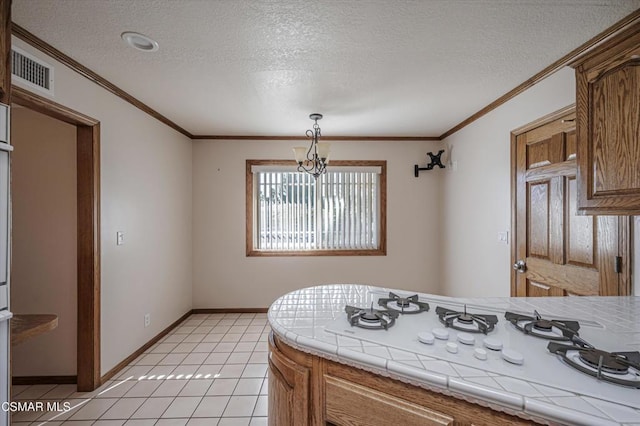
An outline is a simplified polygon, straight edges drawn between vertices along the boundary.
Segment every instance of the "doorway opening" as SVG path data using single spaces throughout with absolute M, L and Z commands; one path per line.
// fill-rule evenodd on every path
M 78 391 L 91 391 L 98 387 L 101 381 L 100 370 L 100 123 L 94 119 L 48 99 L 29 92 L 13 85 L 12 90 L 12 103 L 75 126 L 76 130 L 76 161 L 77 273 L 77 357 L 76 367 Z

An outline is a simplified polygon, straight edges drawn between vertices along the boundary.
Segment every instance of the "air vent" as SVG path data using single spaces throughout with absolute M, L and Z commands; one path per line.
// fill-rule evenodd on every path
M 15 81 L 20 82 L 28 86 L 53 95 L 53 67 L 45 62 L 16 47 L 12 47 L 12 76 Z

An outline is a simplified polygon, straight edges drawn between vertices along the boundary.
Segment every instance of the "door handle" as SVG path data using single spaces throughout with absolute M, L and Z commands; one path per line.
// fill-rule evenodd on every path
M 524 260 L 520 259 L 515 263 L 513 265 L 513 269 L 520 273 L 522 273 L 526 272 L 527 266 L 526 268 L 526 263 Z

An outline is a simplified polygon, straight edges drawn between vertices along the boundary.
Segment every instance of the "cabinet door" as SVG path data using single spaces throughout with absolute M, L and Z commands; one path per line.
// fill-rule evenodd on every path
M 273 340 L 272 333 L 269 340 L 269 354 L 268 407 L 269 412 L 268 419 L 269 426 L 304 426 L 309 424 L 309 388 L 310 370 L 306 367 L 299 365 L 285 356 L 277 348 Z
M 396 424 L 406 426 L 443 426 L 454 424 L 454 418 L 438 411 L 415 404 L 394 396 L 335 377 L 325 376 L 326 419 L 332 424 L 338 425 L 363 426 L 377 424 L 383 419 L 393 418 Z
M 578 212 L 589 214 L 640 214 L 640 23 L 591 52 L 576 69 L 577 100 Z

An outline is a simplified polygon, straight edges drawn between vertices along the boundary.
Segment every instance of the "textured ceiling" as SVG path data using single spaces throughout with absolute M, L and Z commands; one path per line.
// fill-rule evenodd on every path
M 324 113 L 323 135 L 425 136 L 441 134 L 606 28 L 640 7 L 640 0 L 406 0 L 180 0 L 13 0 L 13 21 L 86 66 L 194 134 L 245 135 L 302 135 L 312 122 L 307 117 L 310 112 Z M 126 46 L 119 36 L 124 31 L 138 31 L 159 41 L 160 51 L 153 53 L 138 52 Z

